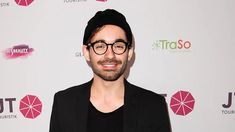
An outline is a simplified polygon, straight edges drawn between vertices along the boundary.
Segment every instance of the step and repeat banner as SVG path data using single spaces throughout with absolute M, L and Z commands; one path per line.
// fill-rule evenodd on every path
M 85 61 L 81 50 L 84 30 L 87 22 L 97 11 L 112 8 L 117 10 L 125 15 L 133 31 L 135 42 L 135 56 L 127 79 L 134 84 L 161 94 L 166 98 L 173 132 L 235 132 L 235 126 L 235 24 L 235 1 L 231 0 L 198 0 L 194 1 L 182 0 L 146 0 L 49 0 L 0 0 L 0 132 L 45 132 L 49 131 L 49 127 L 50 117 L 54 94 L 58 91 L 86 82 L 92 78 L 92 71 Z

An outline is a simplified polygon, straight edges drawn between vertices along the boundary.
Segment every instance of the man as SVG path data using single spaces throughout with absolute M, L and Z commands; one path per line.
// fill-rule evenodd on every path
M 170 132 L 170 126 L 168 114 L 164 97 L 161 96 L 155 93 L 138 87 L 131 84 L 125 79 L 124 74 L 128 63 L 131 59 L 133 55 L 132 38 L 132 31 L 124 16 L 120 13 L 112 9 L 109 9 L 97 12 L 94 17 L 90 19 L 86 27 L 83 40 L 83 53 L 86 60 L 89 64 L 93 71 L 93 79 L 87 83 L 67 89 L 68 90 L 61 91 L 55 94 L 50 125 L 50 132 Z

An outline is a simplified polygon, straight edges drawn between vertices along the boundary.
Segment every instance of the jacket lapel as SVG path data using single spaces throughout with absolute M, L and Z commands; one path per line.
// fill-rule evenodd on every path
M 125 80 L 125 87 L 124 104 L 124 112 L 123 117 L 124 115 L 123 120 L 124 121 L 123 124 L 124 124 L 123 128 L 123 132 L 136 132 L 135 129 L 136 129 L 137 121 L 137 93 L 135 93 L 135 89 L 132 87 L 130 83 L 129 83 Z
M 136 129 L 137 121 L 137 102 L 138 102 L 137 98 L 137 94 L 135 90 L 132 85 L 125 80 L 124 82 L 125 86 L 124 105 L 123 124 L 123 132 L 136 132 L 135 129 Z M 77 130 L 74 132 L 86 132 L 87 123 L 88 111 L 88 107 L 90 95 L 90 91 L 93 80 L 92 80 L 83 86 L 81 90 L 82 90 L 81 94 L 78 94 L 77 100 L 77 104 L 75 106 L 75 111 L 78 111 L 75 113 L 78 113 L 77 118 Z
M 86 84 L 82 88 L 81 94 L 78 95 L 77 100 L 76 109 L 74 110 L 78 111 L 75 113 L 78 113 L 77 118 L 77 128 L 76 132 L 86 132 L 87 125 L 88 109 L 89 99 L 90 95 L 90 91 L 93 80 L 90 81 Z

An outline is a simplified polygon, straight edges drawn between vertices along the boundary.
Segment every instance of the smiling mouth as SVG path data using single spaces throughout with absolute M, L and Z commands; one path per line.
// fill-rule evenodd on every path
M 103 66 L 112 67 L 118 65 L 116 64 L 103 64 Z
M 116 64 L 102 64 L 103 69 L 106 70 L 116 70 L 117 69 L 117 65 L 119 64 L 114 63 Z
M 116 70 L 118 65 L 121 64 L 122 64 L 122 62 L 114 59 L 109 59 L 102 61 L 98 61 L 98 65 L 99 64 L 102 66 L 103 70 L 107 70 L 109 71 L 112 70 L 110 71 Z

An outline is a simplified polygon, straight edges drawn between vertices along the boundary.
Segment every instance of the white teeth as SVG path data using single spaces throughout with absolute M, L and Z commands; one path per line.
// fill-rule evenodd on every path
M 111 64 L 105 64 L 107 65 L 103 65 L 106 66 L 116 66 Z

